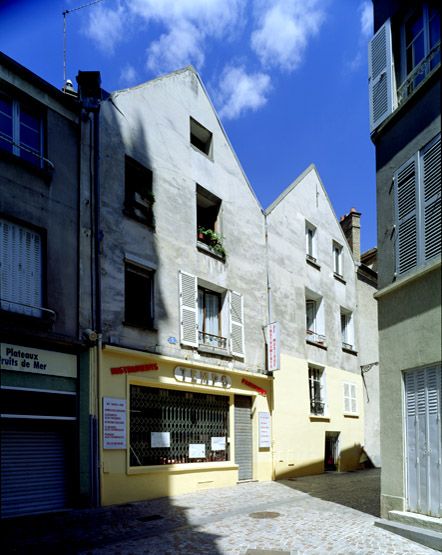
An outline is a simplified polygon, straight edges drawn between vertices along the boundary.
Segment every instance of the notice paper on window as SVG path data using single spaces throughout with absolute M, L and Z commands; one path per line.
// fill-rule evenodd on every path
M 165 448 L 163 447 L 169 448 L 170 446 L 170 432 L 151 432 L 151 447 L 154 448 Z
M 225 436 L 221 436 L 223 437 L 211 437 L 211 450 L 214 451 L 222 451 L 226 449 L 226 440 Z
M 205 450 L 206 446 L 205 444 L 189 444 L 189 458 L 205 458 L 206 456 Z

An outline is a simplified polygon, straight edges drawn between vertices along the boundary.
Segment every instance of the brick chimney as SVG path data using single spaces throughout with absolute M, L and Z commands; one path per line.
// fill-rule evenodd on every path
M 354 259 L 356 263 L 360 264 L 360 258 L 361 254 L 360 249 L 360 221 L 361 213 L 357 212 L 355 208 L 351 208 L 349 214 L 342 216 L 340 220 L 340 224 L 342 228 L 353 254 Z

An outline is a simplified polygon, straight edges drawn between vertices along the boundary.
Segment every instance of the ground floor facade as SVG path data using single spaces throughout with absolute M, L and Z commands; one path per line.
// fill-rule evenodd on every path
M 91 504 L 89 445 L 88 376 L 88 362 L 77 348 L 71 345 L 52 345 L 48 342 L 29 344 L 17 337 L 7 341 L 2 341 L 0 346 L 1 362 L 1 513 L 3 518 L 35 513 L 54 511 Z
M 442 388 L 441 365 L 441 319 L 440 262 L 418 271 L 407 279 L 379 293 L 380 370 L 381 449 L 382 455 L 381 516 L 395 520 L 407 518 L 408 523 L 430 527 L 442 517 L 442 435 L 441 422 Z
M 233 485 L 240 481 L 254 480 L 265 481 L 272 479 L 271 418 L 271 396 L 272 380 L 268 376 L 236 371 L 227 366 L 203 364 L 106 345 L 101 356 L 99 387 L 100 407 L 100 440 L 101 504 L 107 505 L 180 494 L 199 490 Z
M 348 471 L 359 468 L 364 441 L 363 400 L 363 386 L 361 376 L 355 373 L 336 368 L 325 366 L 287 355 L 281 355 L 281 367 L 274 381 L 273 437 L 274 443 L 274 479 L 282 479 L 287 477 L 322 473 L 326 470 Z

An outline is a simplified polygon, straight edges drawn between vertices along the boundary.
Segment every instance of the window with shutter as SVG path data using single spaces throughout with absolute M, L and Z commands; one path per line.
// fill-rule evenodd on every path
M 418 260 L 418 244 L 417 179 L 416 157 L 413 157 L 396 172 L 394 180 L 395 181 L 396 203 L 397 230 L 396 247 L 396 266 L 398 274 L 402 274 L 417 266 Z
M 196 276 L 180 271 L 179 274 L 179 287 L 180 309 L 180 332 L 181 344 L 190 346 L 198 347 L 198 297 L 197 280 Z
M 351 413 L 357 413 L 356 389 L 356 385 L 352 383 L 344 383 L 344 412 Z
M 441 254 L 441 148 L 441 141 L 440 136 L 433 141 L 422 151 L 421 158 L 423 197 L 423 214 L 422 218 L 424 223 L 423 237 L 424 247 L 424 260 L 428 261 Z
M 369 88 L 370 110 L 370 128 L 372 132 L 391 114 L 396 107 L 396 95 L 394 83 L 394 71 L 390 20 L 387 20 L 374 36 L 370 42 L 369 47 Z
M 5 220 L 0 220 L 1 250 L 0 254 L 1 276 L 1 289 L 0 293 L 2 309 L 22 314 L 39 317 L 42 315 L 42 248 L 40 235 L 34 231 Z
M 233 355 L 244 358 L 244 320 L 243 299 L 242 295 L 233 291 L 229 291 L 230 303 L 230 330 L 231 352 Z

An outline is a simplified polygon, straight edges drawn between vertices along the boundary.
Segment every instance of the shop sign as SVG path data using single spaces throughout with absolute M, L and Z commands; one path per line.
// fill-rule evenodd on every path
M 130 366 L 114 367 L 110 369 L 112 374 L 125 374 L 137 372 L 154 371 L 159 370 L 158 363 L 150 363 L 146 364 Z
M 270 413 L 266 412 L 258 412 L 259 438 L 259 448 L 271 448 L 271 428 Z
M 0 366 L 1 370 L 9 370 L 68 377 L 77 378 L 77 357 L 74 355 L 40 349 L 31 348 L 2 342 L 0 345 Z
M 213 372 L 208 372 L 191 368 L 179 367 L 174 368 L 174 376 L 177 381 L 199 385 L 209 386 L 227 389 L 231 388 L 232 383 L 230 377 L 226 375 Z
M 250 381 L 244 378 L 243 377 L 242 382 L 243 384 L 253 389 L 259 393 L 260 395 L 265 396 L 267 395 L 267 391 Z
M 126 449 L 126 400 L 117 398 L 103 397 L 103 449 Z
M 274 322 L 266 326 L 267 350 L 267 367 L 268 371 L 275 371 L 280 369 L 280 329 L 279 322 Z

